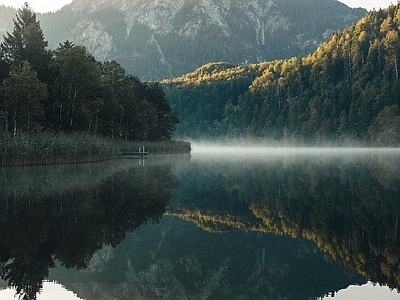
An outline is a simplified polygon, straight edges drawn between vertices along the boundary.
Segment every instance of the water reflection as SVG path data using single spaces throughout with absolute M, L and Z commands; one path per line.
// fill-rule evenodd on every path
M 143 226 L 133 233 L 110 254 L 107 248 L 96 260 L 95 266 L 84 272 L 75 271 L 71 272 L 61 268 L 52 270 L 51 277 L 71 288 L 81 297 L 87 299 L 98 299 L 100 295 L 105 299 L 258 299 L 307 299 L 345 288 L 349 283 L 365 283 L 362 277 L 334 263 L 311 242 L 304 240 L 296 240 L 290 237 L 239 230 L 216 234 L 208 232 L 177 218 L 166 216 L 156 226 Z
M 170 214 L 193 222 L 199 227 L 213 231 L 225 231 L 237 228 L 245 228 L 260 232 L 270 232 L 280 235 L 288 235 L 296 238 L 302 237 L 312 241 L 336 261 L 345 265 L 370 280 L 396 289 L 400 287 L 399 255 L 400 241 L 398 232 L 400 207 L 400 151 L 393 149 L 382 149 L 378 151 L 367 149 L 361 149 L 347 153 L 345 149 L 334 150 L 302 151 L 298 154 L 293 149 L 288 152 L 277 151 L 254 157 L 252 151 L 233 164 L 223 156 L 198 154 L 198 162 L 182 171 L 179 180 L 183 178 L 196 178 L 196 182 L 183 181 L 179 191 L 180 195 Z M 188 186 L 182 187 L 187 182 Z
M 1 204 L 0 227 L 5 229 L 0 232 L 0 256 L 3 278 L 32 298 L 40 288 L 43 278 L 58 281 L 84 299 L 287 299 L 319 299 L 352 285 L 360 285 L 370 281 L 396 289 L 400 288 L 399 248 L 399 215 L 400 151 L 387 149 L 376 152 L 367 149 L 314 152 L 292 149 L 288 152 L 258 149 L 250 151 L 231 151 L 229 155 L 193 151 L 192 159 L 172 156 L 165 160 L 150 158 L 144 162 L 124 161 L 100 164 L 98 168 L 79 166 L 41 170 L 36 168 L 30 171 L 32 176 L 24 177 L 25 172 L 1 175 Z
M 177 185 L 176 177 L 172 174 L 168 165 L 163 165 L 140 167 L 133 161 L 114 161 L 106 163 L 85 165 L 41 167 L 24 169 L 2 169 L 0 180 L 0 255 L 1 278 L 10 286 L 14 287 L 22 299 L 35 299 L 42 286 L 43 279 L 48 277 L 49 269 L 55 267 L 55 261 L 68 268 L 86 268 L 94 253 L 105 245 L 116 246 L 125 238 L 126 233 L 134 230 L 144 223 L 159 221 Z

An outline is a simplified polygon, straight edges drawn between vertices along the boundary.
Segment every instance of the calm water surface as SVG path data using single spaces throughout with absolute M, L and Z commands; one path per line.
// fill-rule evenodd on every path
M 0 169 L 0 260 L 1 266 L 0 299 L 13 299 L 16 294 L 31 299 L 159 299 L 399 299 L 400 277 L 399 257 L 400 253 L 400 149 L 308 149 L 224 148 L 217 152 L 215 148 L 195 146 L 192 155 L 151 156 L 147 159 L 120 160 L 88 165 Z

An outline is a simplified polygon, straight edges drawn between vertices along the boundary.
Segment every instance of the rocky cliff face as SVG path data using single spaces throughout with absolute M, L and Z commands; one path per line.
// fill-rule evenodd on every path
M 39 16 L 46 37 L 51 48 L 55 48 L 67 39 L 77 44 L 83 44 L 100 60 L 116 59 L 131 73 L 143 79 L 159 79 L 173 77 L 191 71 L 203 64 L 214 61 L 225 61 L 235 63 L 248 63 L 306 54 L 314 50 L 319 43 L 326 39 L 333 30 L 341 29 L 363 16 L 366 12 L 361 9 L 352 9 L 334 0 L 302 0 L 296 1 L 282 0 L 147 0 L 76 0 L 56 13 Z

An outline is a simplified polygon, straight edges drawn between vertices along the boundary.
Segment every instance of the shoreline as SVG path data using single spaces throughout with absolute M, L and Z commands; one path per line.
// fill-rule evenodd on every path
M 35 134 L 21 134 L 13 136 L 7 134 L 0 136 L 0 167 L 37 166 L 46 165 L 91 163 L 104 161 L 121 158 L 121 154 L 125 152 L 132 152 L 137 151 L 138 147 L 144 147 L 149 154 L 159 154 L 191 153 L 191 143 L 184 141 L 168 141 L 136 142 L 123 141 L 80 133 L 76 134 L 59 134 L 37 133 Z

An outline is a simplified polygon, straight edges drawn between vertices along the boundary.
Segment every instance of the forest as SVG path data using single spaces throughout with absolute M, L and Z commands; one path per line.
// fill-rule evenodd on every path
M 178 78 L 162 81 L 166 96 L 175 110 L 181 122 L 176 131 L 176 136 L 198 139 L 241 138 L 248 142 L 265 141 L 281 145 L 347 145 L 370 146 L 398 146 L 400 142 L 400 118 L 399 101 L 400 89 L 399 74 L 400 44 L 399 34 L 400 22 L 400 3 L 378 11 L 372 11 L 353 25 L 332 33 L 329 39 L 308 56 L 248 65 L 233 65 L 226 63 L 211 63 Z
M 171 140 L 171 135 L 179 121 L 170 106 L 158 82 L 144 82 L 131 75 L 127 75 L 124 68 L 117 61 L 99 62 L 84 46 L 76 45 L 68 40 L 60 44 L 56 50 L 47 50 L 48 43 L 45 39 L 41 26 L 34 12 L 26 2 L 17 12 L 12 33 L 7 32 L 1 45 L 0 58 L 0 133 L 15 136 L 22 133 L 34 134 L 39 132 L 68 133 L 82 132 L 112 138 L 116 138 L 129 141 L 150 141 Z

